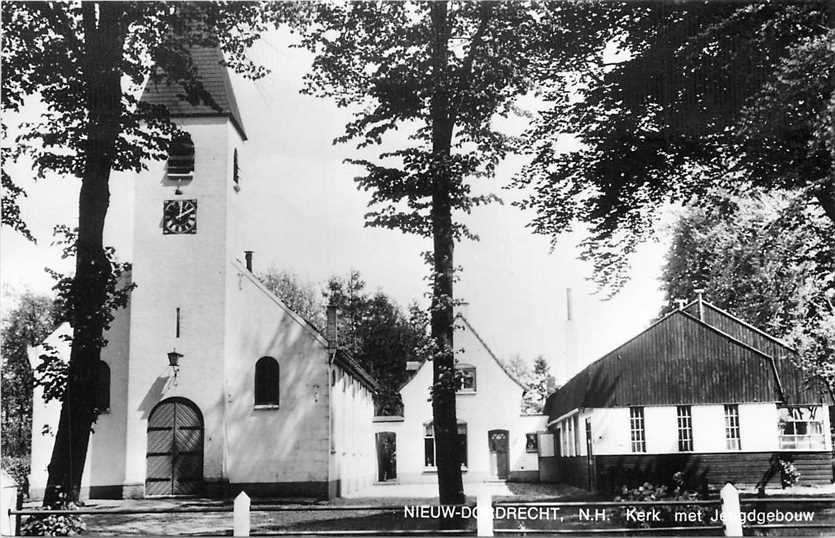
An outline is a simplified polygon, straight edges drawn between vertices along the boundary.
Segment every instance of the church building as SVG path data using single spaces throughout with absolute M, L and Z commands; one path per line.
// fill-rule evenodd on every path
M 336 312 L 330 309 L 325 336 L 271 293 L 252 274 L 252 254 L 242 242 L 241 216 L 247 210 L 238 193 L 247 186 L 240 176 L 238 153 L 248 140 L 229 77 L 218 48 L 194 49 L 192 58 L 203 84 L 221 109 L 191 105 L 178 96 L 182 89 L 174 85 L 148 85 L 142 100 L 166 107 L 186 135 L 173 142 L 168 162 L 153 162 L 136 178 L 132 282 L 136 284 L 127 307 L 116 312 L 99 367 L 99 415 L 91 437 L 81 494 L 102 498 L 192 495 L 226 496 L 242 490 L 253 496 L 335 497 L 372 483 L 377 472 L 372 428 L 374 379 L 337 345 Z M 60 408 L 59 402 L 44 403 L 39 389 L 34 394 L 30 495 L 42 496 Z M 64 324 L 47 341 L 66 361 L 70 346 L 59 337 L 72 331 Z M 29 352 L 34 367 L 43 347 Z

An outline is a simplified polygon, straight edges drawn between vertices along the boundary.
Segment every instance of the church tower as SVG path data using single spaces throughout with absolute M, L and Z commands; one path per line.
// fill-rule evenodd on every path
M 204 87 L 218 106 L 219 110 L 205 104 L 193 105 L 179 97 L 184 92 L 180 85 L 148 82 L 142 101 L 165 106 L 185 135 L 173 141 L 167 161 L 149 163 L 149 168 L 136 177 L 133 280 L 137 287 L 131 297 L 126 465 L 123 492 L 125 497 L 198 493 L 192 489 L 204 483 L 209 488 L 223 476 L 223 436 L 203 436 L 203 431 L 223 431 L 225 342 L 227 322 L 227 287 L 232 279 L 232 261 L 242 256 L 237 224 L 240 185 L 238 156 L 246 137 L 228 73 L 219 48 L 196 48 L 191 51 L 193 64 Z M 154 431 L 180 427 L 192 439 L 183 446 L 173 446 L 168 435 L 155 447 Z M 161 454 L 160 462 L 171 462 L 173 453 L 179 454 L 183 469 L 173 473 L 163 463 L 158 470 L 154 454 Z M 159 424 L 148 424 L 156 405 L 163 400 L 172 402 L 167 418 L 162 412 L 155 419 Z M 201 450 L 190 450 L 188 443 L 202 443 Z M 169 356 L 179 363 L 176 367 L 169 364 Z

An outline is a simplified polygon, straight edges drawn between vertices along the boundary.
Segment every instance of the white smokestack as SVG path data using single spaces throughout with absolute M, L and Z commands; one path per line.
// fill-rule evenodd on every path
M 566 288 L 566 307 L 565 334 L 565 365 L 563 371 L 563 382 L 567 381 L 579 371 L 579 366 L 577 354 L 576 329 L 574 318 L 572 295 L 572 288 Z

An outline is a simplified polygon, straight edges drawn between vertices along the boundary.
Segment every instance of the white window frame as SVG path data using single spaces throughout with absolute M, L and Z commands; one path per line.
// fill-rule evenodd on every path
M 778 411 L 778 431 L 779 449 L 784 450 L 826 450 L 826 430 L 822 411 L 817 419 L 816 416 L 821 409 L 814 406 L 779 406 Z M 801 424 L 805 425 L 804 429 L 807 433 L 800 434 L 794 433 L 784 433 L 788 425 L 791 425 L 791 430 L 796 432 Z M 792 413 L 796 411 L 808 410 L 810 417 L 795 416 L 801 413 Z M 783 415 L 780 410 L 788 410 L 788 420 Z
M 424 448 L 423 452 L 424 466 L 425 470 L 433 471 L 437 469 L 437 459 L 436 446 L 434 432 L 434 422 L 423 423 L 424 431 Z M 463 426 L 463 434 L 465 438 L 465 452 L 463 455 L 465 462 L 462 462 L 461 469 L 465 470 L 467 469 L 468 459 L 468 432 L 467 423 L 459 421 L 457 424 L 456 433 L 456 437 L 461 434 L 461 430 Z M 432 444 L 432 464 L 427 466 L 426 457 L 426 440 L 431 438 Z
M 456 370 L 460 372 L 459 376 L 461 383 L 456 392 L 460 394 L 473 394 L 477 392 L 477 370 L 475 366 L 470 364 L 461 364 L 456 366 Z M 463 376 L 464 371 L 472 371 L 472 388 L 465 388 L 463 383 L 465 378 Z
M 741 432 L 739 416 L 739 406 L 736 404 L 724 404 L 724 422 L 725 430 L 726 450 L 733 451 L 739 451 L 742 449 L 741 444 Z
M 646 444 L 646 435 L 644 407 L 630 407 L 630 423 L 630 448 L 632 453 L 646 453 L 647 449 Z
M 688 405 L 677 406 L 677 446 L 679 452 L 692 452 L 694 444 L 692 421 L 692 407 Z

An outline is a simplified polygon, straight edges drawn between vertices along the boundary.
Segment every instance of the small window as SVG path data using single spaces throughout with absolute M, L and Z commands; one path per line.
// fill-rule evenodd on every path
M 533 453 L 538 452 L 538 437 L 536 433 L 526 433 L 526 452 Z
M 468 393 L 476 392 L 476 370 L 475 366 L 463 365 L 457 368 L 459 375 L 459 385 L 458 392 Z
M 683 452 L 693 451 L 693 438 L 692 427 L 691 406 L 677 406 L 677 421 L 678 443 L 678 451 Z
M 234 148 L 233 155 L 233 182 L 236 189 L 239 189 L 240 181 L 240 174 L 238 154 L 238 150 Z
M 96 369 L 96 379 L 95 402 L 95 406 L 98 413 L 104 413 L 109 412 L 110 408 L 111 376 L 110 369 L 106 362 L 99 360 Z
M 724 405 L 725 426 L 726 448 L 729 450 L 741 450 L 740 435 L 739 416 L 738 405 Z
M 646 452 L 646 439 L 645 432 L 644 411 L 642 407 L 632 407 L 630 410 L 630 424 L 631 446 L 631 451 L 634 453 L 641 453 Z
M 424 466 L 428 468 L 434 468 L 436 465 L 436 449 L 434 437 L 434 427 L 432 422 L 424 424 Z M 461 456 L 461 467 L 467 467 L 467 423 L 458 423 L 457 428 L 457 434 L 456 438 L 458 447 L 457 453 Z
M 169 149 L 169 155 L 167 163 L 167 175 L 169 179 L 182 181 L 185 180 L 191 180 L 193 176 L 195 159 L 195 148 L 189 133 L 181 133 L 172 140 Z
M 279 391 L 280 371 L 278 362 L 273 357 L 263 357 L 257 361 L 255 369 L 255 406 L 278 406 L 279 402 Z

